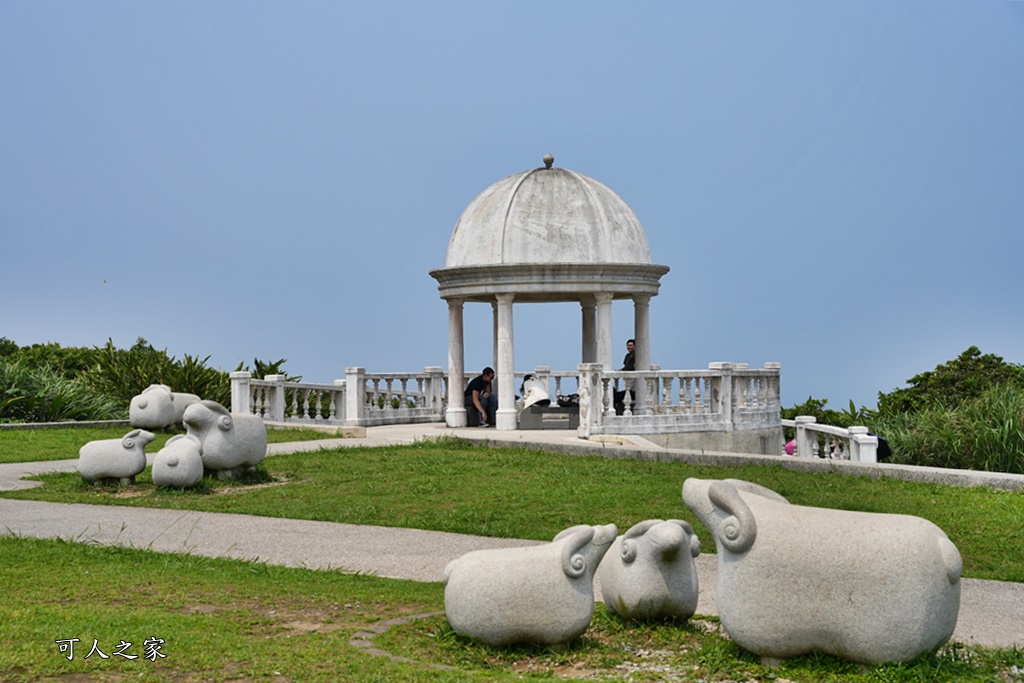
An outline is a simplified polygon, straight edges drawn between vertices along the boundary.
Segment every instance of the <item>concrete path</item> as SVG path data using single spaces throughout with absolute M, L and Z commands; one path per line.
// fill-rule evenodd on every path
M 439 532 L 215 513 L 11 500 L 0 497 L 0 533 L 140 548 L 161 552 L 184 552 L 314 569 L 332 568 L 384 577 L 440 582 L 445 564 L 467 552 L 478 549 L 533 545 L 538 541 L 483 537 Z M 963 579 L 960 613 L 954 639 L 990 647 L 1024 647 L 1024 584 Z M 524 445 L 562 449 L 596 448 L 608 455 L 623 457 L 639 448 L 653 454 L 665 451 L 636 439 L 602 446 L 582 446 L 571 432 L 497 432 L 493 430 L 451 430 L 435 425 L 404 425 L 368 429 L 366 438 L 272 445 L 272 454 L 338 446 L 391 445 L 449 433 L 478 440 L 517 442 Z M 33 485 L 20 477 L 47 471 L 74 471 L 75 460 L 0 465 L 0 491 Z M 701 589 L 698 614 L 715 614 L 716 555 L 704 553 L 696 561 Z

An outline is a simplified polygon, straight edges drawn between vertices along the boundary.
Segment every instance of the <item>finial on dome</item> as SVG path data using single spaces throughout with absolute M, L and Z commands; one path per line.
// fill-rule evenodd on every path
M 553 166 L 554 158 L 552 154 L 547 154 L 542 158 L 546 168 L 549 169 Z

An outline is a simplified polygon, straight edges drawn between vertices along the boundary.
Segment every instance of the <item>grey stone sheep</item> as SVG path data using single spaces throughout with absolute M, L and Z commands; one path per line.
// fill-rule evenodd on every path
M 129 422 L 133 427 L 149 429 L 165 429 L 176 425 L 183 426 L 183 415 L 188 406 L 199 401 L 200 397 L 194 394 L 174 392 L 168 386 L 161 384 L 153 384 L 148 387 L 140 394 L 132 398 L 129 407 Z
M 200 443 L 197 437 L 186 434 L 172 437 L 155 456 L 152 467 L 152 477 L 154 485 L 187 488 L 195 486 L 202 480 L 204 473 Z
M 144 447 L 155 438 L 153 433 L 136 428 L 120 439 L 101 440 L 89 442 L 80 448 L 77 468 L 82 477 L 93 483 L 106 479 L 115 479 L 124 485 L 134 483 L 135 477 L 145 469 L 147 463 Z
M 593 578 L 598 565 L 617 534 L 615 525 L 593 526 L 580 525 L 561 531 L 550 544 L 527 547 L 472 551 L 449 563 L 444 571 L 446 615 L 454 631 L 484 643 L 498 646 L 516 643 L 559 644 L 580 636 L 590 624 L 594 610 Z
M 647 520 L 636 524 L 614 542 L 602 561 L 597 572 L 603 599 L 609 611 L 629 619 L 644 620 L 691 617 L 696 609 L 699 595 L 698 580 L 694 559 L 700 554 L 700 542 L 687 522 L 680 520 Z
M 953 634 L 959 611 L 962 562 L 956 547 L 939 527 L 919 517 L 795 506 L 772 490 L 742 480 L 685 480 L 682 499 L 712 533 L 718 550 L 717 607 L 723 629 L 743 648 L 769 659 L 792 657 L 819 651 L 867 665 L 911 660 L 940 646 Z
M 217 402 L 205 400 L 189 405 L 183 417 L 187 433 L 199 440 L 204 470 L 216 473 L 219 479 L 234 479 L 255 468 L 265 458 L 268 442 L 266 428 L 261 417 L 255 415 L 233 414 Z

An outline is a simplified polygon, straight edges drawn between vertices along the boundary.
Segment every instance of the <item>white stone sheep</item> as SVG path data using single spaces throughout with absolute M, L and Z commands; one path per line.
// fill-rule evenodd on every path
M 765 658 L 777 660 L 817 651 L 868 665 L 908 661 L 939 647 L 952 636 L 959 612 L 962 560 L 955 546 L 938 526 L 919 517 L 836 510 L 793 505 L 771 490 L 742 480 L 685 480 L 682 499 L 713 534 L 718 552 L 717 607 L 723 628 L 740 646 Z
M 244 414 L 232 414 L 216 401 L 203 400 L 189 406 L 184 413 L 183 419 L 188 434 L 197 438 L 200 444 L 202 461 L 205 470 L 213 472 L 221 479 L 234 479 L 255 468 L 265 458 L 268 442 L 266 428 L 260 416 Z
M 129 407 L 129 422 L 133 427 L 149 429 L 162 429 L 183 425 L 183 415 L 188 406 L 199 401 L 200 397 L 194 394 L 174 392 L 167 385 L 159 384 L 153 384 L 148 387 L 140 394 L 131 399 Z
M 144 447 L 156 437 L 150 432 L 136 428 L 120 439 L 100 440 L 89 442 L 80 448 L 77 468 L 82 477 L 93 483 L 106 479 L 116 479 L 122 484 L 134 483 L 135 477 L 145 469 L 147 463 Z
M 201 446 L 197 437 L 186 434 L 175 436 L 168 440 L 162 449 L 158 451 L 154 458 L 152 468 L 152 481 L 157 486 L 165 486 L 187 488 L 195 486 L 203 479 L 204 469 L 201 453 Z
M 700 542 L 687 522 L 680 520 L 646 520 L 635 525 L 614 542 L 602 561 L 598 570 L 598 577 L 604 603 L 609 611 L 629 619 L 648 620 L 671 618 L 688 619 L 696 610 L 699 595 L 698 578 L 694 560 L 700 553 Z
M 555 644 L 568 642 L 582 634 L 589 627 L 594 611 L 593 577 L 598 565 L 617 534 L 615 525 L 593 526 L 580 525 L 564 530 L 549 544 L 528 547 L 472 551 L 449 563 L 444 571 L 446 616 L 455 632 L 487 644 L 499 646 L 517 643 Z

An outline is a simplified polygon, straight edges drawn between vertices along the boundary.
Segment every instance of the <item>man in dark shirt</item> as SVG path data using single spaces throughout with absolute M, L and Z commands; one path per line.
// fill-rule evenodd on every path
M 488 427 L 494 424 L 497 402 L 492 392 L 492 381 L 496 372 L 490 367 L 485 367 L 481 374 L 469 382 L 464 393 L 467 411 L 475 409 L 480 417 L 480 427 Z
M 627 353 L 624 357 L 622 371 L 635 371 L 635 358 L 634 356 L 635 340 L 630 338 L 626 343 Z
M 626 343 L 627 353 L 624 358 L 621 371 L 635 371 L 635 354 L 634 356 L 635 343 L 635 339 L 629 339 Z M 617 415 L 622 415 L 624 411 L 625 390 L 615 390 L 613 393 L 614 404 L 615 410 Z M 632 390 L 632 382 L 627 384 Z

